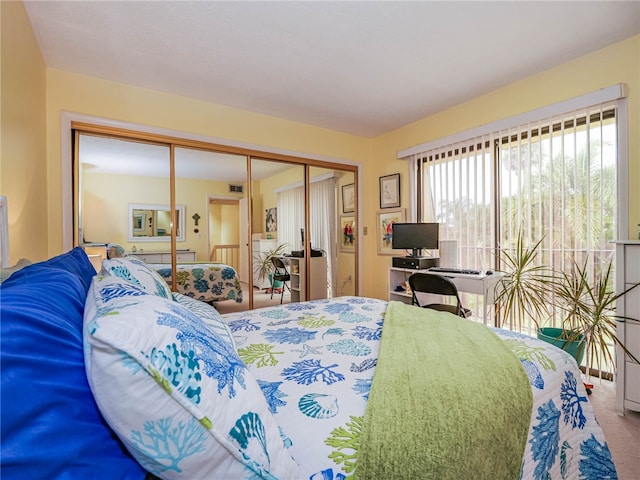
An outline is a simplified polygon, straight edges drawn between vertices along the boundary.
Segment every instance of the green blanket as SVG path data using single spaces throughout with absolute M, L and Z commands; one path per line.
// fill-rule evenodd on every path
M 396 479 L 517 479 L 520 471 L 532 409 L 531 387 L 520 361 L 492 331 L 483 325 L 446 313 L 390 302 L 385 317 L 378 361 L 364 418 L 355 477 L 362 480 Z

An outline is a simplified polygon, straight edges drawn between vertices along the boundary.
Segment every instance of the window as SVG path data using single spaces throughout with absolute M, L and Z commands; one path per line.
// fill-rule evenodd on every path
M 602 264 L 611 258 L 614 249 L 611 243 L 616 237 L 616 190 L 617 140 L 615 106 L 604 106 L 584 112 L 579 112 L 557 120 L 548 120 L 531 127 L 511 132 L 502 132 L 496 142 L 498 173 L 498 222 L 500 246 L 508 247 L 521 229 L 529 240 L 537 240 L 544 237 L 541 253 L 541 262 L 559 269 L 567 269 L 574 260 L 581 264 L 587 259 L 594 267 Z
M 422 192 L 422 204 L 417 218 L 424 221 L 434 221 L 440 223 L 440 240 L 456 240 L 458 244 L 460 262 L 465 268 L 484 269 L 492 268 L 492 254 L 494 243 L 494 231 L 493 224 L 494 212 L 492 202 L 494 183 L 492 146 L 488 140 L 480 138 L 459 144 L 446 147 L 430 153 L 419 160 L 418 168 L 422 175 L 419 188 Z
M 611 260 L 614 249 L 611 242 L 618 237 L 619 223 L 626 211 L 626 205 L 620 210 L 617 187 L 621 163 L 618 138 L 619 102 L 612 100 L 593 106 L 586 106 L 571 112 L 521 121 L 504 122 L 473 131 L 465 138 L 464 133 L 455 136 L 455 142 L 435 141 L 432 148 L 414 148 L 410 170 L 415 181 L 415 219 L 441 222 L 440 239 L 457 241 L 461 266 L 476 269 L 500 268 L 500 252 L 511 250 L 520 231 L 531 245 L 543 237 L 538 256 L 538 263 L 561 269 L 568 268 L 573 260 L 579 263 L 587 261 L 593 271 Z M 466 298 L 466 302 L 477 311 L 479 299 Z

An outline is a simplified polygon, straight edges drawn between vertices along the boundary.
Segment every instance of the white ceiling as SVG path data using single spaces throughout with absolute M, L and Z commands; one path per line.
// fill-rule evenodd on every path
M 370 2 L 218 1 L 24 1 L 47 66 L 203 100 L 366 137 L 383 134 L 513 82 L 640 33 L 640 2 L 598 1 L 539 2 L 455 1 Z
M 113 174 L 131 176 L 147 176 L 168 178 L 170 174 L 170 153 L 168 147 L 133 141 L 89 135 L 81 135 L 79 142 L 79 156 L 85 172 L 96 174 Z M 244 184 L 247 176 L 246 157 L 244 156 L 177 147 L 175 151 L 175 174 L 177 178 L 186 178 Z M 261 180 L 291 168 L 290 164 L 259 160 L 252 160 L 251 169 L 252 180 Z

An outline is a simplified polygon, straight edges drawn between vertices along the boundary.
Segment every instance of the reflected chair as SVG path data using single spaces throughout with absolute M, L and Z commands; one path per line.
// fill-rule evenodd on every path
M 415 273 L 409 277 L 409 285 L 412 291 L 412 304 L 422 307 L 442 311 L 446 311 L 465 318 L 471 317 L 472 311 L 462 306 L 457 288 L 453 282 L 445 277 L 437 274 Z M 437 303 L 421 304 L 415 292 L 420 292 L 429 294 L 447 296 L 455 299 L 455 303 L 451 304 L 441 303 Z
M 281 258 L 274 255 L 271 259 L 275 270 L 272 276 L 271 299 L 273 298 L 274 286 L 277 281 L 284 283 L 281 290 L 281 305 L 283 302 L 284 291 L 286 287 L 291 293 L 288 283 L 291 279 L 290 273 L 288 271 L 285 264 Z

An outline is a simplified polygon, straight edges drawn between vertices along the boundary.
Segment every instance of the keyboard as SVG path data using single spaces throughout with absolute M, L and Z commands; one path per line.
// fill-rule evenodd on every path
M 449 273 L 462 274 L 479 275 L 483 272 L 479 270 L 465 269 L 458 268 L 440 267 L 430 267 L 428 270 L 432 272 L 439 273 Z

